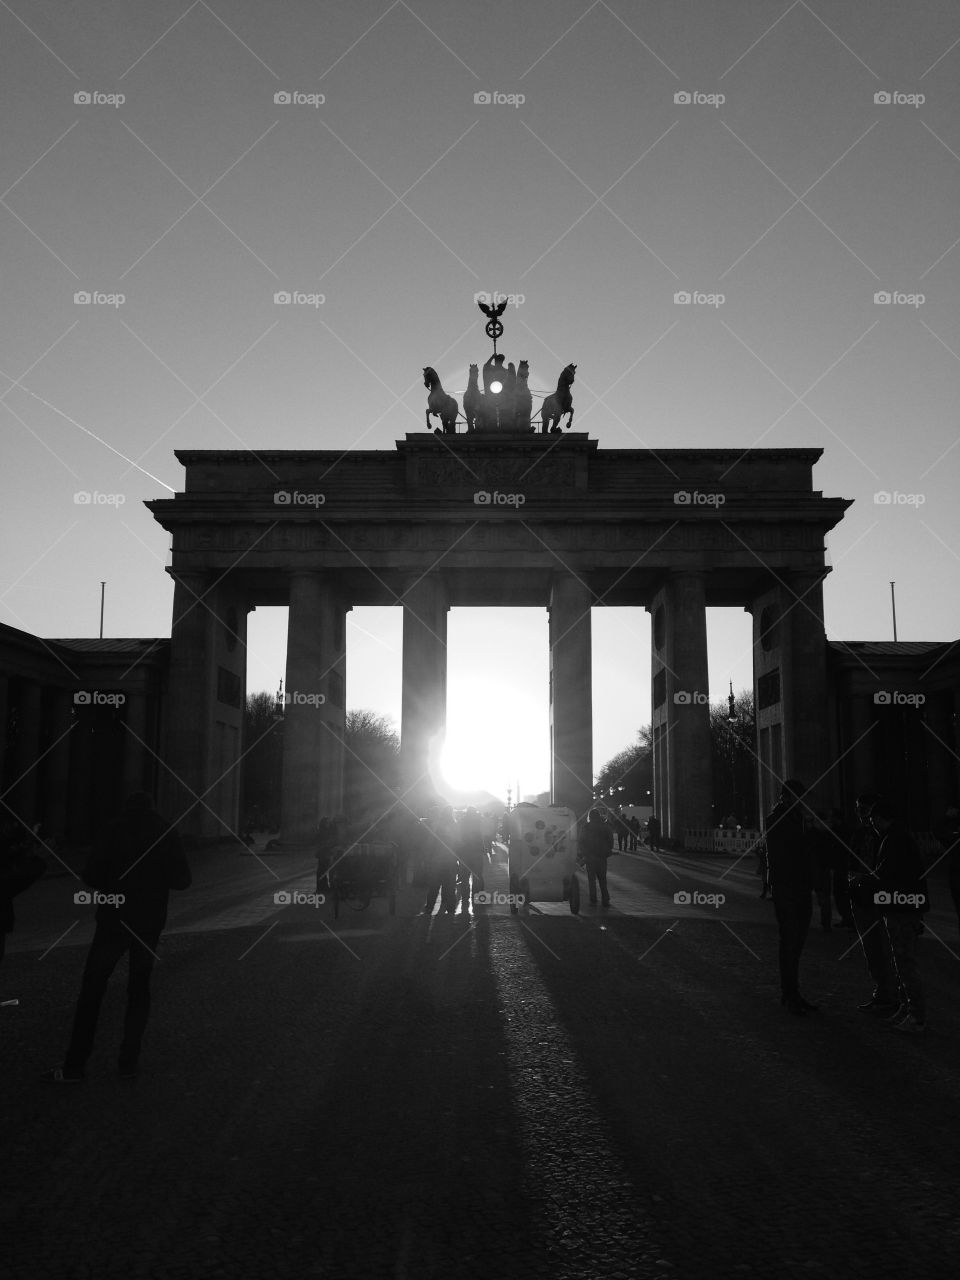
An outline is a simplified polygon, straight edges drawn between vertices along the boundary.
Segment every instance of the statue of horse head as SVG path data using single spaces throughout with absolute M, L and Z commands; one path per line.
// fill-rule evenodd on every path
M 437 373 L 432 367 L 427 366 L 423 368 L 424 382 L 424 387 L 431 388 L 437 384 L 439 380 Z

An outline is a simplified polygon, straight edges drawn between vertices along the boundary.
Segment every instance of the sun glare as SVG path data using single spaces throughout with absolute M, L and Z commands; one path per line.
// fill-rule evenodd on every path
M 452 719 L 448 708 L 448 732 L 438 757 L 438 769 L 442 779 L 449 787 L 462 791 L 485 790 L 505 800 L 508 787 L 514 791 L 518 782 L 524 793 L 538 793 L 549 786 L 548 722 L 544 711 L 522 694 L 501 692 L 498 697 L 474 706 L 465 714 L 463 709 Z

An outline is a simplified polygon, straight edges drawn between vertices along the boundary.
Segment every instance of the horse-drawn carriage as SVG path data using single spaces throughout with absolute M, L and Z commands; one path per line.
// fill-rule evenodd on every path
M 563 806 L 543 807 L 521 802 L 507 818 L 508 840 L 508 867 L 512 914 L 522 908 L 528 911 L 532 901 L 567 901 L 573 914 L 580 913 L 580 885 L 576 870 L 578 854 L 577 822 L 574 810 Z
M 398 881 L 398 852 L 396 844 L 360 842 L 344 846 L 335 846 L 318 857 L 317 880 L 317 892 L 325 895 L 332 901 L 334 918 L 338 917 L 341 902 L 356 911 L 366 910 L 374 897 L 385 897 L 388 901 L 390 915 L 396 914 L 396 897 Z

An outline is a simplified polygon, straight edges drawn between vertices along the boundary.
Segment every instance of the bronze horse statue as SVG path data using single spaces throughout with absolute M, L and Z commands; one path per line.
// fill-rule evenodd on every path
M 567 429 L 572 426 L 573 412 L 572 398 L 570 388 L 574 381 L 576 365 L 570 363 L 561 371 L 555 393 L 545 398 L 541 410 L 542 432 L 561 432 L 560 422 L 564 415 L 568 414 Z
M 478 417 L 482 410 L 482 396 L 478 384 L 479 369 L 477 364 L 470 364 L 468 385 L 463 397 L 463 411 L 468 431 L 476 430 Z
M 424 384 L 429 390 L 426 415 L 426 428 L 430 430 L 429 418 L 436 415 L 440 418 L 444 434 L 455 434 L 458 411 L 458 404 L 455 398 L 445 393 L 436 371 L 431 367 L 423 367 Z M 435 434 L 440 434 L 439 429 L 435 429 Z

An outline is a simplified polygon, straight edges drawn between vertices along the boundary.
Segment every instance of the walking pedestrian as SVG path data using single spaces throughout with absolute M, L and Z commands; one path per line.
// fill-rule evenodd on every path
M 150 795 L 139 791 L 129 797 L 120 816 L 104 830 L 84 870 L 82 879 L 104 899 L 97 907 L 95 934 L 87 956 L 69 1046 L 62 1066 L 43 1073 L 43 1080 L 61 1084 L 81 1082 L 93 1045 L 101 1004 L 107 983 L 120 958 L 127 953 L 129 968 L 126 1011 L 118 1064 L 121 1078 L 136 1078 L 142 1042 L 150 1011 L 150 980 L 160 938 L 166 922 L 170 889 L 186 890 L 191 884 L 190 869 L 178 835 L 153 808 Z
M 440 900 L 440 911 L 453 914 L 456 905 L 457 849 L 457 827 L 452 808 L 442 806 L 424 826 L 427 839 L 427 890 L 422 914 L 431 915 L 439 894 Z
M 779 965 L 781 989 L 781 1003 L 790 1013 L 801 1016 L 818 1008 L 801 995 L 799 989 L 799 963 L 812 915 L 812 892 L 816 881 L 811 847 L 804 829 L 801 801 L 806 789 L 802 781 L 791 779 L 784 781 L 778 803 L 768 816 L 765 823 L 771 885 L 779 935 Z
M 457 848 L 459 863 L 457 890 L 457 897 L 460 901 L 462 914 L 468 915 L 472 899 L 471 880 L 473 892 L 478 892 L 484 889 L 483 871 L 487 860 L 483 845 L 482 825 L 480 815 L 475 808 L 470 807 L 464 813 L 458 825 L 458 843 Z
M 605 822 L 599 809 L 592 809 L 589 814 L 580 839 L 580 848 L 585 863 L 588 885 L 590 903 L 595 905 L 597 901 L 597 886 L 599 882 L 602 906 L 610 907 L 610 900 L 607 882 L 607 860 L 612 850 L 612 833 Z
M 640 836 L 640 823 L 638 818 L 635 814 L 629 821 L 629 852 L 637 852 Z
M 661 827 L 659 820 L 653 812 L 647 822 L 648 839 L 650 845 L 651 851 L 658 851 L 660 846 Z

